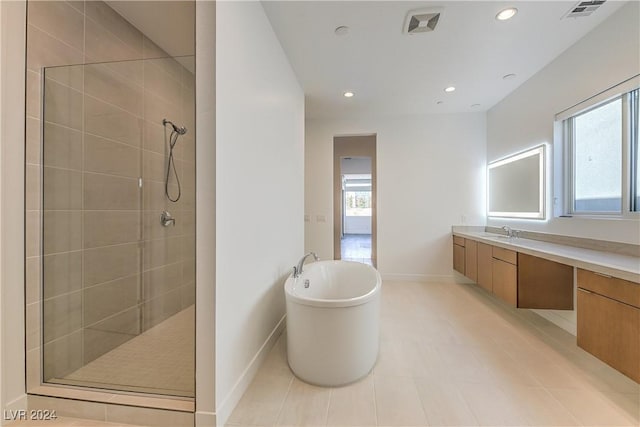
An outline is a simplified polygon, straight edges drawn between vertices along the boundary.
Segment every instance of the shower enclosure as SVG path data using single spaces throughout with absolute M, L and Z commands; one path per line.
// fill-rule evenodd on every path
M 41 217 L 42 379 L 44 383 L 190 397 L 194 397 L 195 211 L 195 76 L 189 69 L 194 57 L 180 57 L 49 67 L 42 74 L 42 136 L 41 165 L 42 213 Z

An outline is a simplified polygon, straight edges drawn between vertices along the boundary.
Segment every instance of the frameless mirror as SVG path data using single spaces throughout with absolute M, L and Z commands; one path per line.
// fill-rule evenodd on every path
M 529 150 L 492 162 L 488 166 L 488 217 L 502 217 L 540 219 L 545 219 L 545 209 L 544 205 L 545 193 L 544 167 L 545 163 L 545 147 L 542 145 Z

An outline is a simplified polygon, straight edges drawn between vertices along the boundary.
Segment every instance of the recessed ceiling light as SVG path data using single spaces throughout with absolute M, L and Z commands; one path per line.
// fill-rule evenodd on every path
M 516 76 L 516 74 L 510 73 L 511 74 L 507 74 L 502 77 L 504 81 L 505 80 L 511 80 L 515 78 Z
M 349 27 L 347 26 L 338 26 L 334 31 L 334 33 L 338 36 L 343 36 L 349 33 Z
M 347 91 L 343 93 L 343 96 L 347 98 L 350 98 L 354 96 L 354 93 L 350 91 Z
M 444 91 L 448 93 L 454 92 L 457 89 L 453 86 L 450 86 L 444 89 Z
M 510 19 L 517 14 L 518 10 L 517 8 L 511 7 L 512 8 L 507 8 L 501 11 L 496 15 L 496 19 L 500 21 L 504 21 Z
M 474 104 L 473 105 L 472 103 L 471 108 L 475 108 L 480 107 L 481 104 L 477 103 Z

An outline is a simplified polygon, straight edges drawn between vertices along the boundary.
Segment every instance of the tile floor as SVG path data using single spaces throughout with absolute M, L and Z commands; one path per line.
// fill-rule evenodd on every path
M 192 305 L 134 338 L 121 345 L 70 374 L 60 381 L 66 384 L 88 385 L 100 388 L 106 385 L 110 388 L 180 396 L 194 396 L 195 334 L 194 330 L 195 318 L 195 306 Z
M 47 420 L 37 421 L 33 420 L 27 421 L 16 421 L 8 424 L 9 427 L 143 427 L 130 424 L 122 424 L 88 420 L 65 417 L 59 417 L 54 420 Z
M 465 426 L 480 425 L 503 426 L 640 426 L 640 386 L 577 347 L 573 336 L 531 312 L 511 309 L 474 285 L 399 283 L 383 284 L 381 318 L 381 345 L 378 362 L 371 374 L 355 384 L 338 388 L 320 388 L 305 384 L 293 376 L 286 363 L 286 337 L 281 337 L 228 421 L 228 426 L 312 425 L 317 426 Z
M 371 259 L 371 234 L 345 234 L 341 240 L 341 259 L 344 260 L 360 262 L 370 264 L 372 264 Z
M 577 347 L 573 336 L 529 311 L 520 311 L 506 306 L 474 285 L 398 283 L 385 282 L 383 286 L 381 316 L 381 347 L 378 361 L 372 373 L 359 382 L 341 388 L 321 388 L 308 385 L 293 377 L 286 363 L 286 338 L 283 334 L 229 419 L 227 426 L 311 425 L 316 426 L 476 426 L 640 426 L 640 386 Z M 11 426 L 115 427 L 119 424 L 65 418 L 50 422 L 18 422 Z

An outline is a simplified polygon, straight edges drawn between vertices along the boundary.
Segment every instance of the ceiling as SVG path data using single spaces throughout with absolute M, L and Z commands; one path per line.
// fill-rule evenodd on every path
M 625 2 L 609 0 L 589 17 L 561 19 L 577 1 L 524 1 L 502 2 L 465 1 L 417 2 L 385 1 L 264 1 L 263 6 L 301 84 L 306 96 L 306 117 L 348 117 L 486 111 L 498 102 L 618 9 Z M 410 35 L 401 33 L 407 11 L 426 7 L 444 7 L 436 31 Z M 510 6 L 518 7 L 518 14 L 509 21 L 498 21 L 494 18 L 499 11 Z M 349 26 L 348 35 L 338 36 L 333 31 L 339 26 Z M 348 99 L 342 96 L 345 91 L 353 91 L 355 96 Z M 443 89 L 451 85 L 456 87 L 455 92 L 445 93 Z M 516 74 L 515 78 L 508 80 L 502 78 L 508 74 Z
M 176 57 L 191 56 L 191 58 L 184 58 L 178 59 L 190 72 L 195 72 L 195 62 L 193 57 L 195 53 L 195 0 L 159 1 L 129 1 L 107 0 L 106 3 L 119 14 L 170 55 Z

